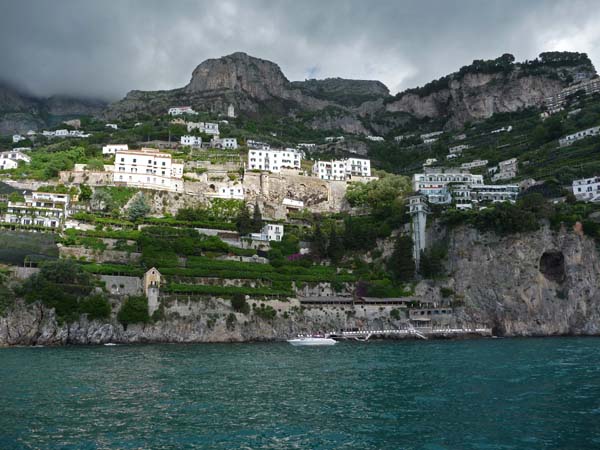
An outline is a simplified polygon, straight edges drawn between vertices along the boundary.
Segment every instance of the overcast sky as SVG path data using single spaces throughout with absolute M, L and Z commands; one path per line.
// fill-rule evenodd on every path
M 132 89 L 169 89 L 187 84 L 195 67 L 204 60 L 240 51 L 276 62 L 290 80 L 333 77 L 381 80 L 392 92 L 419 85 L 456 70 L 474 59 L 490 59 L 509 51 L 519 60 L 535 58 L 541 51 L 566 50 L 587 52 L 595 64 L 600 60 L 600 2 L 593 0 L 412 0 L 218 0 L 214 1 L 192 0 L 0 0 L 0 79 L 15 83 L 37 95 L 68 94 L 116 100 Z

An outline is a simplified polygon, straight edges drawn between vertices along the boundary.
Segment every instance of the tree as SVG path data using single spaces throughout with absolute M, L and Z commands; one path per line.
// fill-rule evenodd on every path
M 414 277 L 415 271 L 415 264 L 413 256 L 413 242 L 411 236 L 400 236 L 396 242 L 393 252 L 388 261 L 387 265 L 388 269 L 396 281 L 405 282 L 411 281 Z
M 262 215 L 259 207 L 258 203 L 255 203 L 254 208 L 252 221 L 253 231 L 258 232 L 262 229 L 263 225 Z
M 329 242 L 327 248 L 327 253 L 331 260 L 335 262 L 340 260 L 342 258 L 344 251 L 344 247 L 342 242 L 340 238 L 337 234 L 336 226 L 334 225 L 331 230 L 329 238 Z
M 239 312 L 244 314 L 248 314 L 250 311 L 250 307 L 246 300 L 245 295 L 241 294 L 234 294 L 232 298 L 231 299 L 231 304 L 234 311 Z
M 320 259 L 324 258 L 327 254 L 327 239 L 321 228 L 320 223 L 317 223 L 313 234 L 312 245 L 312 250 L 311 248 L 312 253 L 315 257 Z
M 79 201 L 88 201 L 92 198 L 93 193 L 92 189 L 87 185 L 82 183 L 79 187 Z
M 126 328 L 128 324 L 136 323 L 148 323 L 150 319 L 148 312 L 148 302 L 146 297 L 142 296 L 138 296 L 134 297 L 130 297 L 126 299 L 118 313 L 117 318 Z
M 253 230 L 253 222 L 246 205 L 242 204 L 239 209 L 236 218 L 236 222 L 235 220 L 237 232 L 241 235 L 246 235 L 250 234 Z
M 151 209 L 147 202 L 143 193 L 141 193 L 133 199 L 128 209 L 128 215 L 130 220 L 134 222 L 139 219 L 145 217 L 149 213 Z
M 101 189 L 96 189 L 93 194 L 91 198 L 90 205 L 93 210 L 98 211 L 110 211 L 114 209 L 116 205 L 111 195 L 107 190 Z

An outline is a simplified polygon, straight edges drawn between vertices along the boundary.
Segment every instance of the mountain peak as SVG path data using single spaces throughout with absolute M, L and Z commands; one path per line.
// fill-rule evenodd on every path
M 281 96 L 283 90 L 289 88 L 289 81 L 285 76 L 278 65 L 270 61 L 254 57 L 242 52 L 236 52 L 219 58 L 206 60 L 196 67 L 189 84 L 184 88 L 186 93 L 194 93 L 210 91 L 242 91 L 260 100 L 265 100 L 275 96 Z

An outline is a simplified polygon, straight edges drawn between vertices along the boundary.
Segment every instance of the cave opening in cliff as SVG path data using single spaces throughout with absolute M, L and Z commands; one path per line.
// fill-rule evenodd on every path
M 562 283 L 566 277 L 565 272 L 565 259 L 563 253 L 559 251 L 547 251 L 542 254 L 539 263 L 539 271 L 548 279 L 558 283 Z

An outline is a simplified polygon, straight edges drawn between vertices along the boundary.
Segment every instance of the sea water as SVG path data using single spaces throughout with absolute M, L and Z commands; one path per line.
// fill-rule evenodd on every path
M 456 341 L 416 341 L 344 342 L 330 348 L 293 347 L 285 343 L 170 345 L 139 345 L 106 347 L 14 348 L 0 349 L 0 449 L 358 449 L 600 449 L 600 338 L 547 338 L 543 339 L 487 339 Z

